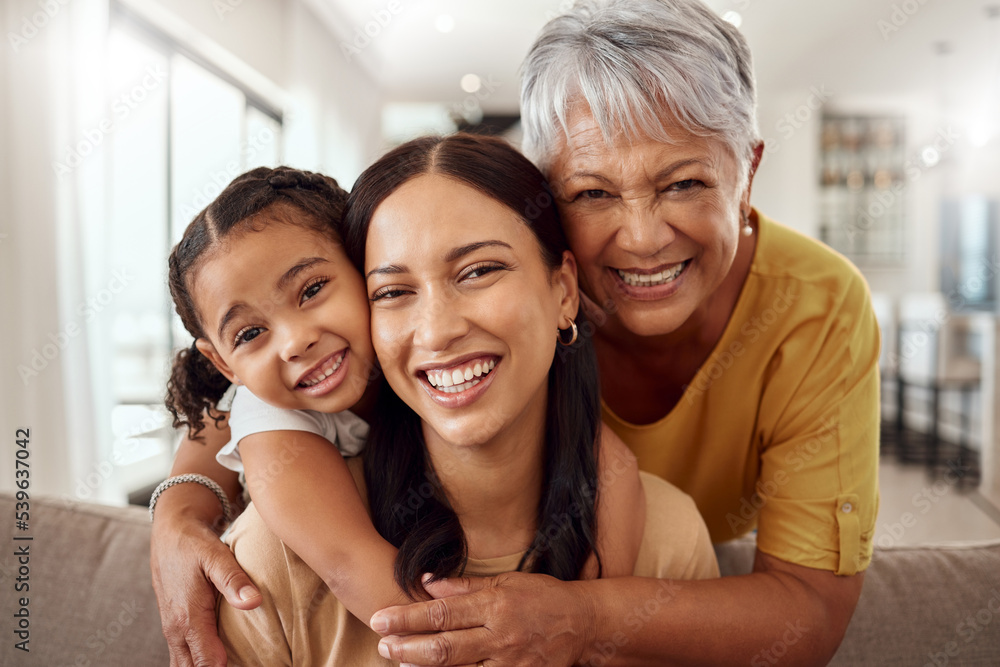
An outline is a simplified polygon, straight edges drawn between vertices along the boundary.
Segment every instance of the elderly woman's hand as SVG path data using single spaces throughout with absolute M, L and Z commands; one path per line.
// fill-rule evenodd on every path
M 262 598 L 229 549 L 220 539 L 210 523 L 192 506 L 180 505 L 186 501 L 171 488 L 157 505 L 151 540 L 151 570 L 165 637 L 169 645 L 171 667 L 224 667 L 227 663 L 226 651 L 218 635 L 216 619 L 216 589 L 222 592 L 232 607 L 247 610 L 259 606 Z M 209 490 L 193 485 L 182 485 L 187 495 L 208 494 L 205 503 L 218 505 L 218 501 Z
M 481 660 L 490 667 L 501 665 L 570 665 L 576 663 L 584 649 L 592 643 L 594 614 L 588 612 L 590 602 L 576 582 L 565 582 L 546 575 L 511 572 L 488 578 L 469 577 L 449 579 L 427 584 L 425 589 L 436 599 L 382 610 L 372 616 L 371 627 L 384 636 L 379 645 L 380 655 L 405 663 L 424 665 L 474 665 Z

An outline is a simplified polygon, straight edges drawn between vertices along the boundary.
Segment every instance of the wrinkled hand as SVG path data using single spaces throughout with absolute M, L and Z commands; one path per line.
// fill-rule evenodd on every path
M 175 518 L 165 514 L 160 517 L 159 512 L 153 524 L 151 544 L 151 565 L 153 584 L 159 607 L 163 629 L 170 651 L 170 667 L 225 667 L 227 663 L 226 651 L 218 635 L 216 616 L 216 589 L 222 592 L 232 607 L 247 610 L 259 606 L 262 598 L 229 549 L 207 525 L 191 518 Z
M 378 651 L 385 657 L 417 665 L 475 665 L 480 659 L 489 667 L 505 665 L 570 665 L 578 660 L 593 631 L 589 624 L 588 600 L 577 587 L 577 582 L 564 582 L 546 575 L 511 572 L 488 578 L 469 577 L 444 580 L 424 585 L 434 600 L 379 610 L 371 619 L 371 627 L 382 635 Z

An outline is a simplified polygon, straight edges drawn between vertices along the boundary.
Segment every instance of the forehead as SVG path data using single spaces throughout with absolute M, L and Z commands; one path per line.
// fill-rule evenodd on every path
M 252 220 L 241 224 L 241 228 L 234 229 L 207 251 L 192 273 L 191 285 L 195 286 L 204 274 L 248 273 L 258 277 L 253 283 L 260 283 L 264 274 L 268 271 L 284 270 L 280 265 L 287 259 L 296 258 L 303 252 L 333 251 L 341 245 L 333 239 L 312 228 L 301 224 L 287 222 L 281 218 L 258 216 Z M 269 262 L 253 265 L 253 258 L 270 258 Z
M 404 183 L 376 208 L 369 227 L 366 248 L 366 266 L 401 260 L 405 257 L 418 257 L 437 259 L 456 247 L 490 238 L 504 241 L 515 247 L 524 243 L 533 243 L 534 235 L 519 214 L 493 198 L 458 180 L 438 174 L 424 174 Z
M 632 136 L 621 130 L 609 138 L 605 137 L 600 127 L 588 108 L 577 105 L 567 113 L 566 131 L 561 137 L 551 164 L 549 176 L 554 183 L 572 177 L 579 169 L 597 167 L 660 166 L 665 162 L 686 159 L 695 159 L 719 168 L 731 157 L 727 145 L 716 137 L 695 135 L 675 122 L 665 122 L 663 137 L 652 137 L 642 133 Z
M 189 280 L 191 291 L 202 322 L 210 328 L 233 302 L 252 300 L 275 289 L 279 277 L 291 266 L 305 257 L 322 256 L 336 263 L 348 261 L 342 250 L 338 252 L 339 244 L 312 228 L 275 219 L 259 219 L 242 230 L 235 230 L 209 250 L 194 269 Z

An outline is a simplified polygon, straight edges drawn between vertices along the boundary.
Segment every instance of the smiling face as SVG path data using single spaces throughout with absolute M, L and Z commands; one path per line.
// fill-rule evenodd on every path
M 366 390 L 374 360 L 369 331 L 369 313 L 363 280 L 348 259 L 341 245 L 308 227 L 271 218 L 265 210 L 263 228 L 230 234 L 194 273 L 191 290 L 208 339 L 198 339 L 197 346 L 231 381 L 241 381 L 257 396 L 273 406 L 290 409 L 310 409 L 331 414 L 352 407 Z
M 377 206 L 370 222 L 365 257 L 368 296 L 371 300 L 373 342 L 386 378 L 398 395 L 422 418 L 428 447 L 436 437 L 457 446 L 484 445 L 502 433 L 537 433 L 539 443 L 544 432 L 547 379 L 555 352 L 557 328 L 566 328 L 578 309 L 574 263 L 568 252 L 555 272 L 544 263 L 538 241 L 523 220 L 505 205 L 458 181 L 435 173 L 411 178 Z
M 589 111 L 576 111 L 569 116 L 569 134 L 551 167 L 550 179 L 557 196 L 568 241 L 579 263 L 581 288 L 628 331 L 644 337 L 674 332 L 697 313 L 706 314 L 713 296 L 731 269 L 739 242 L 741 200 L 748 211 L 748 191 L 740 190 L 739 163 L 720 140 L 692 135 L 679 128 L 673 134 L 677 140 L 673 145 L 647 139 L 607 144 Z

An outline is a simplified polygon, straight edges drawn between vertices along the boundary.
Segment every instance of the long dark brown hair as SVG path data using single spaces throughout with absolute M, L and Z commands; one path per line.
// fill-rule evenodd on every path
M 342 215 L 347 195 L 334 179 L 315 173 L 284 167 L 270 168 L 260 167 L 238 176 L 188 226 L 181 240 L 173 249 L 169 257 L 169 288 L 177 311 L 187 331 L 196 339 L 207 337 L 190 292 L 190 279 L 204 258 L 232 233 L 256 230 L 262 214 L 286 222 L 305 225 L 340 243 Z M 231 383 L 193 346 L 176 354 L 167 387 L 166 406 L 173 416 L 173 427 L 187 425 L 191 436 L 196 438 L 205 425 L 204 419 L 206 415 L 217 423 L 225 417 L 215 407 Z
M 596 552 L 597 449 L 600 425 L 600 401 L 596 359 L 590 339 L 582 335 L 572 348 L 558 347 L 549 372 L 544 455 L 544 482 L 538 511 L 536 536 L 517 568 L 548 574 L 564 580 L 576 579 L 591 552 Z M 436 578 L 462 571 L 467 561 L 467 544 L 459 520 L 442 492 L 427 456 L 419 417 L 383 382 L 366 451 L 364 468 L 374 524 L 381 534 L 399 550 L 395 565 L 395 581 L 412 595 L 421 590 L 420 576 L 427 571 Z M 344 222 L 344 240 L 348 255 L 363 275 L 366 239 L 371 219 L 379 204 L 408 180 L 424 174 L 440 174 L 455 179 L 487 195 L 517 213 L 537 238 L 544 263 L 553 271 L 560 267 L 567 243 L 551 191 L 541 173 L 527 159 L 501 139 L 461 134 L 444 137 L 427 137 L 408 142 L 386 154 L 359 177 L 348 200 Z M 575 317 L 579 327 L 585 320 L 582 310 Z

